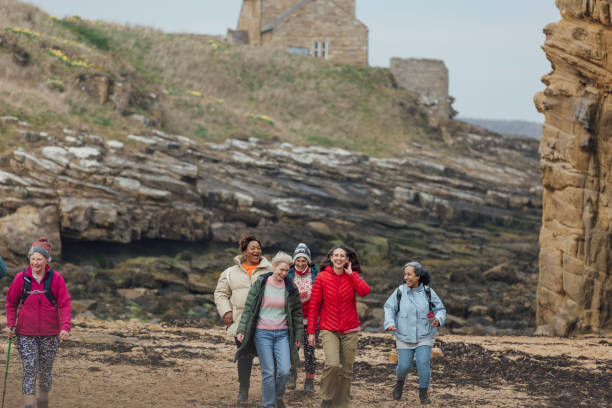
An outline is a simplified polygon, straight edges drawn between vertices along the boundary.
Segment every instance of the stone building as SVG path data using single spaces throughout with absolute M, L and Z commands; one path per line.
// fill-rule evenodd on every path
M 454 99 L 449 96 L 449 76 L 448 71 L 443 61 L 439 60 L 410 58 L 406 59 L 398 58 L 392 58 L 390 62 L 390 70 L 398 86 L 404 89 L 412 91 L 418 94 L 422 105 L 426 107 L 437 120 L 439 125 L 450 118 L 454 117 L 456 113 L 451 105 Z
M 243 0 L 242 7 L 236 31 L 228 30 L 228 37 L 235 41 L 258 46 L 267 46 L 286 49 L 290 52 L 309 55 L 337 62 L 364 65 L 368 65 L 368 27 L 355 18 L 355 0 Z

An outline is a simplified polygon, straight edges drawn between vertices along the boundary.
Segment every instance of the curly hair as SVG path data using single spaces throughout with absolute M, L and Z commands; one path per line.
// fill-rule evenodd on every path
M 250 234 L 251 235 L 246 235 L 241 238 L 239 242 L 239 249 L 242 253 L 243 252 L 247 249 L 248 245 L 251 241 L 255 241 L 259 244 L 260 248 L 262 248 L 262 244 L 261 243 L 255 236 Z

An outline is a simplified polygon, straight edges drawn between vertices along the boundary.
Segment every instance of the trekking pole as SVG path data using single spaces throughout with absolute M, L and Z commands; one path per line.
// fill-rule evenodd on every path
M 10 336 L 9 341 L 7 355 L 5 372 L 3 389 L 2 396 L 2 403 L 1 408 L 4 408 L 5 395 L 6 387 L 6 383 L 8 375 L 8 371 L 10 354 L 12 339 Z

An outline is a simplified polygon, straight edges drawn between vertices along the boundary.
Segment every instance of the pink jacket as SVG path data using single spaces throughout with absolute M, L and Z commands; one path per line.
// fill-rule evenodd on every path
M 70 331 L 71 327 L 71 300 L 64 279 L 56 270 L 51 284 L 51 291 L 59 309 L 59 313 L 55 306 L 49 301 L 44 293 L 30 294 L 20 309 L 16 327 L 16 333 L 22 335 L 44 336 L 51 335 L 57 335 L 61 330 Z M 13 281 L 6 296 L 6 305 L 7 327 L 15 326 L 17 310 L 22 294 L 24 285 L 23 272 L 19 272 Z M 31 290 L 44 290 L 44 279 L 39 283 L 33 278 L 30 265 L 25 272 L 27 276 L 31 277 Z M 47 264 L 45 277 L 50 268 Z

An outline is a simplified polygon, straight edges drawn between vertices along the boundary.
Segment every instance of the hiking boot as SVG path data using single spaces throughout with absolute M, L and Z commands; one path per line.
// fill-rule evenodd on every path
M 428 396 L 428 389 L 426 388 L 419 388 L 419 396 L 421 404 L 430 404 L 431 402 L 431 401 Z
M 320 408 L 331 408 L 332 404 L 332 400 L 322 400 Z
M 48 399 L 45 399 L 37 398 L 37 408 L 48 408 Z
M 240 388 L 237 400 L 238 404 L 246 404 L 248 401 L 248 388 L 242 387 L 240 387 Z
M 291 368 L 288 378 L 286 388 L 290 390 L 292 390 L 296 389 L 297 373 L 295 369 L 296 368 Z
M 276 399 L 275 404 L 275 408 L 285 408 L 285 405 L 282 399 Z
M 404 381 L 397 380 L 395 386 L 393 387 L 392 394 L 394 400 L 399 400 L 402 398 L 403 392 Z
M 314 394 L 314 383 L 312 378 L 306 378 L 304 384 L 304 393 L 310 394 Z

